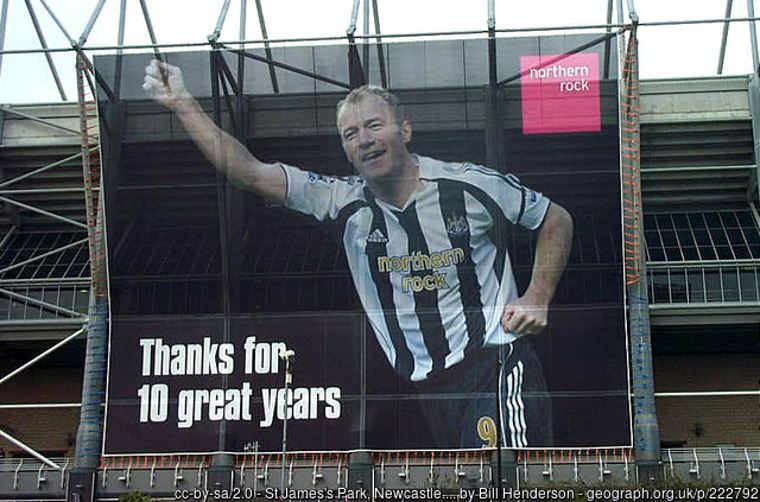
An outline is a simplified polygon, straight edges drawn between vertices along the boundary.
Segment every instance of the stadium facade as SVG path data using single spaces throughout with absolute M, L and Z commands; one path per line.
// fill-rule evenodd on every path
M 621 147 L 638 143 L 632 176 L 640 176 L 640 200 L 634 191 L 629 206 L 642 229 L 626 241 L 626 274 L 636 275 L 638 290 L 629 289 L 629 330 L 651 335 L 651 352 L 630 342 L 634 442 L 614 448 L 570 447 L 508 452 L 410 449 L 387 451 L 285 453 L 261 452 L 255 440 L 233 454 L 192 453 L 101 455 L 106 340 L 104 300 L 110 286 L 111 314 L 139 317 L 218 312 L 229 284 L 214 227 L 218 222 L 219 183 L 171 115 L 138 94 L 139 58 L 104 56 L 92 66 L 83 54 L 77 69 L 80 95 L 77 103 L 3 107 L 0 116 L 0 199 L 4 204 L 0 250 L 0 374 L 0 444 L 4 457 L 0 469 L 0 499 L 63 499 L 73 495 L 109 499 L 134 490 L 165 497 L 210 488 L 236 490 L 245 498 L 277 489 L 312 490 L 352 496 L 368 489 L 479 489 L 497 486 L 499 464 L 510 486 L 534 486 L 562 482 L 607 485 L 634 484 L 652 477 L 667 481 L 757 485 L 760 475 L 760 226 L 757 153 L 760 140 L 760 85 L 756 76 L 638 81 L 621 58 Z M 482 56 L 482 81 L 453 87 L 420 87 L 417 72 L 438 66 L 429 41 L 407 45 L 408 53 L 427 47 L 426 59 L 399 65 L 390 46 L 368 44 L 363 59 L 352 43 L 335 49 L 335 65 L 307 76 L 293 71 L 318 66 L 295 57 L 304 51 L 263 47 L 250 53 L 273 72 L 252 84 L 250 93 L 235 91 L 239 57 L 231 52 L 223 62 L 206 53 L 176 56 L 199 60 L 204 82 L 227 82 L 201 91 L 201 102 L 220 124 L 268 158 L 307 162 L 317 156 L 330 165 L 342 165 L 337 145 L 324 155 L 319 146 L 333 137 L 335 92 L 305 94 L 298 89 L 332 72 L 350 84 L 361 79 L 362 61 L 374 79 L 389 77 L 418 124 L 415 150 L 500 166 L 499 137 L 490 136 L 494 123 L 509 131 L 509 116 L 491 112 L 493 99 L 508 107 L 510 92 L 493 93 L 487 69 L 498 43 L 453 41 L 446 50 L 478 46 Z M 227 200 L 265 218 L 265 246 L 244 247 L 232 281 L 236 302 L 285 316 L 357 309 L 350 276 L 336 244 L 300 220 L 289 222 L 258 201 L 232 193 Z M 105 209 L 123 239 L 109 243 L 109 254 L 120 257 L 106 278 L 101 189 L 109 184 L 108 160 L 119 159 L 121 207 Z M 610 235 L 587 227 L 575 244 L 601 261 Z M 636 407 L 647 393 L 653 401 L 657 425 L 639 423 Z M 195 222 L 197 232 L 154 232 L 179 220 Z M 626 111 L 635 106 L 635 135 L 626 135 Z M 589 153 L 568 148 L 563 154 L 571 164 Z M 574 286 L 592 290 L 604 286 L 591 280 Z M 227 229 L 245 235 L 248 223 Z M 647 298 L 641 309 L 630 299 Z M 543 152 L 530 151 L 526 155 L 541 159 Z M 635 55 L 621 43 L 620 53 Z M 138 215 L 132 222 L 119 214 Z

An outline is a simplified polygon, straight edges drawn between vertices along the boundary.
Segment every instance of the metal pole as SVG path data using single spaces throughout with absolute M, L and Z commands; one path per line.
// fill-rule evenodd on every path
M 630 320 L 631 360 L 633 382 L 632 383 L 634 407 L 634 448 L 641 478 L 647 483 L 659 477 L 659 428 L 655 408 L 652 353 L 649 307 L 646 273 L 645 254 L 640 252 L 641 279 L 628 288 L 628 304 Z
M 634 218 L 632 222 L 627 222 L 638 234 L 633 244 L 636 248 L 632 258 L 637 259 L 633 280 L 627 280 L 627 298 L 629 321 L 630 358 L 633 401 L 633 435 L 634 449 L 640 482 L 648 483 L 659 479 L 663 473 L 659 467 L 660 455 L 660 438 L 655 405 L 648 288 L 646 269 L 646 253 L 644 248 L 643 219 L 641 200 L 640 159 L 640 137 L 638 47 L 636 36 L 636 21 L 633 21 L 624 68 L 626 103 L 621 119 L 626 132 L 622 139 L 622 148 L 627 154 L 626 164 L 629 168 L 629 187 L 625 195 Z
M 78 47 L 84 46 L 95 23 L 100 14 L 106 0 L 99 0 L 94 10 L 77 43 Z
M 263 11 L 260 0 L 256 0 L 256 5 L 260 28 L 264 44 L 266 58 L 270 61 L 273 61 L 272 52 L 269 44 L 268 37 Z M 276 73 L 274 65 L 270 62 L 268 66 L 274 94 L 275 93 L 279 93 L 279 87 Z
M 58 18 L 53 11 L 48 5 L 45 0 L 39 0 L 50 16 L 70 43 L 72 46 L 76 43 L 65 28 L 64 26 Z
M 245 109 L 244 87 L 245 77 L 245 59 L 242 55 L 238 55 L 237 68 L 237 81 L 238 85 L 237 108 L 237 112 L 239 127 L 239 139 L 245 142 L 247 126 L 247 118 L 244 113 Z M 240 11 L 239 38 L 244 39 L 246 34 L 246 26 L 247 0 L 241 0 Z M 244 51 L 244 45 L 241 44 L 240 49 Z
M 93 288 L 90 296 L 89 315 L 82 395 L 82 403 L 80 415 L 80 423 L 77 431 L 75 461 L 75 468 L 91 474 L 99 466 L 100 450 L 102 438 L 102 405 L 105 393 L 104 389 L 106 370 L 106 360 L 108 348 L 108 305 L 107 298 L 98 296 Z
M 18 182 L 46 171 L 76 159 L 82 156 L 81 152 L 78 153 L 39 168 L 33 171 L 24 174 L 12 179 L 6 181 L 0 184 L 0 189 Z
M 8 0 L 3 0 L 2 5 L 0 8 L 0 74 L 1 76 L 3 54 L 5 37 L 6 28 L 7 24 L 8 8 Z
M 503 499 L 502 494 L 502 475 L 503 471 L 502 466 L 502 442 L 503 440 L 501 432 L 502 424 L 502 406 L 500 388 L 501 390 L 501 377 L 502 363 L 501 356 L 499 353 L 497 356 L 495 368 L 496 372 L 496 388 L 495 392 L 496 406 L 496 440 L 497 462 L 497 470 L 498 474 L 497 479 L 497 488 L 498 492 L 497 496 L 497 500 L 501 501 Z
M 655 393 L 655 397 L 706 397 L 729 396 L 760 396 L 760 390 L 747 390 L 743 391 L 696 391 L 674 392 L 661 392 Z
M 14 224 L 14 226 L 11 226 L 7 233 L 4 235 L 0 241 L 0 250 L 4 248 L 7 243 L 11 238 L 17 230 L 17 228 Z M 6 283 L 8 282 L 6 281 L 2 281 Z
M 618 25 L 623 25 L 624 23 L 624 17 L 623 0 L 617 0 L 616 4 L 617 6 L 617 19 Z
M 635 8 L 634 0 L 627 0 L 628 9 L 629 13 L 629 17 L 634 24 L 638 24 L 639 22 L 639 18 Z
M 105 262 L 105 251 L 103 211 L 103 197 L 95 195 L 94 189 L 99 188 L 100 137 L 92 133 L 91 125 L 94 118 L 86 108 L 85 81 L 89 76 L 87 71 L 93 71 L 92 66 L 80 50 L 76 62 L 80 133 L 82 148 L 82 172 L 85 189 L 85 204 L 87 211 L 87 222 L 91 283 L 88 316 L 87 337 L 82 388 L 82 405 L 76 439 L 74 468 L 70 475 L 67 499 L 72 501 L 78 485 L 88 485 L 93 482 L 100 460 L 101 444 L 103 436 L 102 405 L 104 400 L 108 346 L 108 304 Z
M 756 159 L 760 158 L 760 76 L 754 71 L 749 81 L 748 91 L 752 122 L 753 146 Z M 755 185 L 759 201 L 760 199 L 760 162 L 757 162 L 755 168 Z M 757 213 L 751 191 L 746 195 L 756 221 L 760 221 L 757 217 Z
M 381 82 L 382 88 L 388 88 L 388 80 L 386 70 L 386 65 L 384 53 L 384 49 L 382 44 L 380 22 L 377 0 L 372 0 L 373 14 L 375 33 L 377 35 L 376 42 Z
M 351 88 L 349 84 L 311 72 L 302 69 L 288 64 L 268 59 L 245 51 L 241 51 L 220 43 L 219 46 L 233 53 L 242 55 L 247 58 L 262 62 L 266 62 L 274 66 L 321 81 L 325 82 L 347 89 Z
M 45 464 L 57 470 L 61 470 L 60 466 L 51 460 L 45 457 L 27 445 L 4 431 L 0 429 L 0 436 L 17 446 L 21 448 L 25 451 Z
M 117 99 L 120 97 L 120 93 L 123 65 L 122 57 L 123 51 L 121 49 L 117 50 L 115 74 L 114 79 L 114 94 Z M 123 45 L 125 33 L 126 5 L 126 0 L 121 0 L 120 4 L 119 17 L 117 40 L 118 45 Z
M 280 491 L 280 497 L 283 497 L 285 492 L 285 465 L 287 450 L 287 436 L 288 414 L 290 410 L 291 401 L 288 394 L 289 388 L 292 383 L 292 364 L 295 354 L 294 350 L 290 349 L 279 355 L 285 362 L 284 389 L 284 400 L 285 398 L 283 425 L 282 438 L 282 457 L 281 468 Z
M 22 404 L 0 404 L 0 410 L 27 409 L 46 409 L 69 408 L 80 408 L 82 403 L 34 403 L 32 404 L 24 403 Z
M 758 74 L 758 69 L 759 61 L 757 39 L 757 34 L 756 25 L 754 19 L 755 15 L 754 10 L 754 0 L 747 0 L 748 10 L 748 16 L 751 20 L 749 24 L 750 30 L 750 40 L 752 52 L 753 70 L 753 74 Z
M 489 79 L 489 86 L 495 86 L 497 83 L 497 69 L 495 31 L 495 0 L 489 0 L 488 5 L 488 18 L 487 22 L 488 26 L 488 47 Z
M 221 8 L 215 27 L 213 31 L 208 37 L 209 42 L 213 44 L 217 41 L 221 33 L 228 11 L 230 3 L 230 0 L 225 0 Z
M 240 6 L 239 27 L 239 33 L 238 35 L 240 40 L 244 40 L 246 36 L 247 12 L 247 0 L 240 0 L 241 2 Z M 245 44 L 240 44 L 239 48 L 242 50 L 245 48 Z
M 97 46 L 87 47 L 88 51 L 92 52 L 125 50 L 204 47 L 208 46 L 208 41 L 198 42 L 147 44 Z M 602 30 L 608 28 L 607 24 L 597 24 L 562 26 L 539 26 L 524 28 L 503 28 L 495 30 L 495 33 L 524 33 L 587 30 Z M 271 39 L 229 40 L 219 42 L 220 45 L 228 45 L 276 43 L 290 43 L 344 41 L 345 36 L 331 36 Z M 420 32 L 382 35 L 387 39 L 402 39 L 431 37 L 480 35 L 487 34 L 488 30 L 458 30 L 460 31 Z M 646 22 L 638 23 L 640 27 L 697 25 L 712 24 L 723 24 L 726 20 L 722 17 L 715 19 L 707 19 L 676 21 Z M 59 47 L 44 49 L 24 49 L 4 50 L 0 51 L 0 55 L 65 52 L 76 51 L 74 47 Z M 730 19 L 731 23 L 759 21 L 760 18 L 743 17 Z M 613 28 L 626 28 L 626 24 L 620 23 L 609 26 Z M 364 35 L 355 35 L 356 38 L 364 38 Z M 369 37 L 375 38 L 376 34 Z
M 496 38 L 495 0 L 489 0 L 487 24 L 488 32 L 487 46 L 488 68 L 488 83 L 484 100 L 486 123 L 486 132 L 485 139 L 486 156 L 489 166 L 500 171 L 503 167 L 503 144 L 501 106 L 501 97 L 498 81 L 498 66 Z M 516 455 L 514 451 L 502 449 L 502 437 L 501 430 L 502 424 L 500 391 L 501 383 L 500 378 L 503 361 L 499 352 L 496 361 L 496 422 L 497 488 L 498 492 L 497 499 L 502 500 L 503 479 L 505 471 L 513 472 L 516 467 Z M 512 476 L 507 476 L 507 480 L 513 481 Z
M 157 45 L 155 33 L 152 24 L 145 0 L 139 0 L 144 19 L 149 36 L 151 42 L 154 46 Z M 158 59 L 161 59 L 158 53 L 156 48 L 156 54 Z
M 76 51 L 82 63 L 88 71 L 92 73 L 103 91 L 105 92 L 109 100 L 114 101 L 115 97 L 114 92 L 96 69 L 84 52 L 78 47 Z M 85 78 L 92 91 L 93 96 L 96 96 L 97 91 L 91 80 L 89 73 L 85 73 Z
M 74 193 L 83 191 L 83 188 L 79 187 L 70 187 L 66 188 L 52 188 L 38 189 L 0 190 L 0 195 L 36 194 L 43 194 L 66 193 Z
M 727 21 L 730 19 L 731 15 L 733 0 L 727 0 L 726 8 L 725 13 L 726 22 L 724 23 L 722 35 L 721 46 L 719 56 L 718 68 L 717 71 L 718 75 L 722 75 L 724 62 L 727 43 L 727 40 L 730 23 Z
M 223 316 L 222 333 L 223 341 L 228 341 L 230 336 L 230 294 L 229 281 L 230 277 L 229 262 L 229 245 L 227 215 L 226 178 L 223 173 L 216 173 L 217 214 L 220 236 L 221 268 L 222 296 L 221 294 Z M 212 464 L 209 473 L 208 483 L 215 489 L 219 488 L 234 467 L 234 457 L 227 452 L 227 420 L 220 420 L 217 439 L 217 452 L 213 456 Z M 220 81 L 223 81 L 222 67 L 224 63 L 221 52 L 214 51 L 210 55 L 210 68 L 212 99 L 212 117 L 214 122 L 219 128 L 223 128 L 220 97 Z M 224 159 L 228 152 L 221 150 L 218 154 L 218 163 L 225 163 Z M 222 375 L 222 386 L 226 388 L 228 380 L 228 375 Z
M 13 109 L 13 108 L 6 106 L 0 106 L 0 111 L 25 118 L 44 125 L 55 128 L 68 133 L 73 134 L 78 136 L 80 133 L 78 131 L 44 120 Z
M 562 54 L 547 60 L 545 60 L 539 65 L 533 67 L 532 69 L 540 69 L 551 65 L 572 55 L 583 51 L 621 34 L 624 30 L 622 29 L 616 32 L 602 35 L 588 42 L 574 48 Z M 496 86 L 503 86 L 517 80 L 526 74 L 531 70 L 528 69 L 514 74 L 498 82 Z
M 365 82 L 369 83 L 369 53 L 370 49 L 369 44 L 369 35 L 370 33 L 369 29 L 370 7 L 369 0 L 364 0 L 363 5 L 363 33 L 364 35 L 362 52 L 363 54 L 363 65 Z
M 155 34 L 145 0 L 139 0 L 140 5 L 143 15 L 147 30 L 148 30 L 150 40 L 154 47 L 153 48 L 154 57 L 159 61 L 163 63 L 165 61 L 162 55 L 159 51 Z M 168 76 L 163 66 L 159 66 L 160 73 L 164 84 L 167 88 L 169 87 Z
M 41 29 L 35 13 L 31 4 L 30 0 L 25 0 L 27 8 L 37 36 L 43 49 L 47 49 L 47 46 L 44 35 Z M 67 101 L 65 92 L 56 68 L 50 53 L 45 52 L 45 57 L 57 87 L 62 100 Z
M 86 328 L 82 328 L 59 342 L 21 366 L 7 374 L 2 378 L 0 380 L 0 385 L 1 385 L 47 356 L 54 352 L 61 347 L 73 340 L 84 332 Z
M 84 287 L 89 286 L 90 278 L 87 276 L 79 276 L 81 277 L 59 278 L 43 278 L 5 279 L 1 282 L 7 286 L 25 286 L 31 284 L 45 286 L 52 286 L 65 285 L 80 286 Z M 44 324 L 50 324 L 47 320 L 40 319 L 34 320 L 26 319 L 23 323 L 32 323 L 39 321 Z M 67 321 L 65 320 L 59 319 L 57 322 Z
M 484 100 L 486 121 L 486 132 L 485 136 L 486 146 L 486 156 L 488 164 L 493 168 L 498 170 L 502 169 L 502 127 L 500 111 L 497 52 L 495 33 L 495 0 L 488 0 L 488 37 L 487 41 L 488 73 L 488 84 L 486 90 L 486 99 Z
M 5 197 L 0 196 L 0 200 L 9 204 L 17 206 L 24 209 L 44 215 L 56 220 L 71 224 L 78 227 L 87 229 L 87 225 L 71 219 L 61 216 L 55 214 Z
M 347 54 L 348 60 L 348 70 L 349 84 L 352 89 L 358 87 L 367 83 L 367 73 L 358 50 L 355 36 L 360 4 L 360 0 L 354 0 L 352 8 L 350 23 L 347 29 L 346 34 L 348 41 L 348 50 Z
M 353 0 L 351 16 L 349 25 L 346 32 L 347 35 L 352 36 L 355 34 L 356 28 L 356 23 L 357 23 L 360 0 Z
M 604 74 L 603 78 L 606 80 L 609 79 L 610 69 L 610 61 L 611 39 L 607 39 L 605 43 L 604 56 Z M 613 6 L 613 0 L 608 0 L 607 13 L 606 21 L 608 25 L 606 30 L 607 34 L 611 32 L 611 28 L 612 27 L 608 26 L 612 24 Z
M 227 226 L 226 215 L 225 176 L 221 173 L 217 173 L 217 194 L 218 216 L 220 231 L 220 235 L 222 270 L 222 311 L 227 319 L 230 313 L 229 304 L 229 274 L 227 256 L 227 242 L 226 233 Z M 211 66 L 213 119 L 217 126 L 223 128 L 221 113 L 221 107 L 219 89 L 219 84 L 223 77 L 221 72 L 220 63 L 221 54 L 217 52 L 211 54 Z M 223 440 L 220 438 L 219 451 L 225 451 Z M 221 151 L 217 154 L 222 157 L 226 155 L 226 152 Z M 225 322 L 224 338 L 227 339 L 227 331 Z M 217 161 L 223 165 L 225 159 L 221 158 Z

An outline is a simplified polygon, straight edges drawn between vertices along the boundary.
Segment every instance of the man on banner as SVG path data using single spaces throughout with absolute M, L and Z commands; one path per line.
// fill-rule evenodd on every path
M 542 195 L 520 184 L 519 179 L 474 164 L 445 162 L 410 153 L 406 147 L 412 137 L 412 125 L 395 96 L 381 87 L 363 86 L 350 92 L 337 106 L 337 125 L 345 154 L 359 175 L 346 178 L 322 175 L 278 162 L 268 164 L 256 158 L 245 146 L 215 125 L 185 88 L 180 68 L 154 60 L 146 69 L 143 90 L 178 116 L 193 140 L 215 168 L 246 189 L 270 201 L 313 217 L 340 222 L 343 242 L 356 290 L 379 343 L 393 369 L 427 394 L 466 395 L 465 399 L 421 399 L 422 409 L 438 448 L 495 446 L 497 409 L 495 396 L 498 389 L 501 406 L 503 444 L 511 448 L 552 445 L 551 408 L 540 363 L 524 336 L 540 333 L 547 326 L 548 308 L 566 264 L 572 242 L 573 222 L 566 210 Z M 531 281 L 523 295 L 519 297 L 506 247 L 505 233 L 511 224 L 538 232 Z M 504 363 L 497 376 L 496 359 Z

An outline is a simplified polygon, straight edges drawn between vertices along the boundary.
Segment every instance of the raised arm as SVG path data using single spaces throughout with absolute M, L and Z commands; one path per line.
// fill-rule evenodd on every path
M 551 202 L 538 233 L 531 280 L 524 295 L 516 299 L 505 307 L 502 317 L 502 325 L 506 331 L 514 333 L 519 336 L 540 333 L 547 325 L 548 307 L 554 295 L 558 283 L 565 269 L 572 244 L 573 234 L 573 222 L 569 213 L 561 206 Z
M 216 169 L 222 172 L 237 184 L 258 194 L 268 201 L 283 204 L 286 196 L 286 180 L 284 172 L 279 164 L 271 164 L 260 161 L 240 142 L 217 126 L 203 110 L 199 104 L 186 90 L 181 71 L 178 67 L 154 60 L 146 67 L 143 88 L 152 98 L 172 111 L 180 120 L 188 133 L 198 147 Z

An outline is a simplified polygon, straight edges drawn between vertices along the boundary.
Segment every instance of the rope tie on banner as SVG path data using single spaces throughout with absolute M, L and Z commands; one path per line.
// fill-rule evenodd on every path
M 622 106 L 621 128 L 622 142 L 621 148 L 623 187 L 623 230 L 625 273 L 626 285 L 637 284 L 641 277 L 641 233 L 642 229 L 641 214 L 642 201 L 641 196 L 640 165 L 640 101 L 638 71 L 638 42 L 636 37 L 637 25 L 633 24 L 630 29 L 623 70 L 623 89 L 621 94 Z
M 106 298 L 105 269 L 105 249 L 103 237 L 103 228 L 102 207 L 100 198 L 101 180 L 101 154 L 97 108 L 95 100 L 95 90 L 93 81 L 94 71 L 81 55 L 77 57 L 77 81 L 79 101 L 82 161 L 85 202 L 85 217 L 88 229 L 90 266 L 94 296 L 99 299 Z

